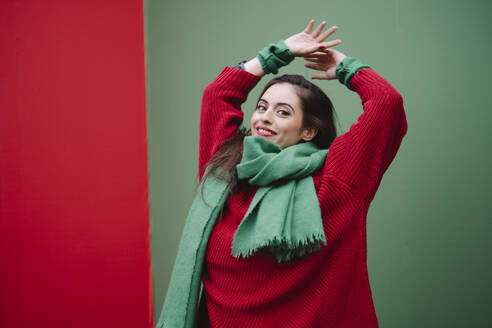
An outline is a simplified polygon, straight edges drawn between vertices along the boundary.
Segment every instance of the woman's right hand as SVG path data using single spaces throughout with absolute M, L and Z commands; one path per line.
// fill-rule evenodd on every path
M 316 74 L 312 76 L 312 79 L 325 79 L 327 80 L 336 79 L 336 69 L 338 65 L 346 56 L 340 52 L 336 50 L 332 49 L 322 49 L 321 53 L 311 56 L 304 57 L 305 60 L 313 62 L 311 63 L 305 63 L 306 67 L 316 70 L 323 71 L 323 73 Z
M 312 29 L 314 25 L 314 20 L 313 18 L 302 32 L 292 35 L 284 41 L 289 50 L 294 57 L 303 57 L 318 54 L 319 51 L 341 44 L 341 40 L 337 40 L 326 42 L 322 42 L 325 40 L 335 32 L 338 28 L 337 26 L 333 26 L 321 34 L 322 29 L 326 26 L 326 21 L 323 21 L 312 33 Z

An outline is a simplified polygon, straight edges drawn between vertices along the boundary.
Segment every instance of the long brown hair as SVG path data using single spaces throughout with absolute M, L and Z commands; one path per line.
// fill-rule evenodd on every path
M 328 149 L 337 135 L 334 117 L 335 112 L 334 107 L 330 99 L 319 87 L 307 80 L 302 75 L 292 74 L 285 74 L 274 78 L 266 84 L 259 97 L 260 99 L 267 89 L 271 86 L 277 83 L 289 83 L 295 86 L 295 90 L 301 101 L 303 113 L 303 120 L 301 130 L 308 127 L 315 127 L 318 131 L 315 137 L 311 141 L 315 143 L 320 149 Z M 202 184 L 210 173 L 217 178 L 227 182 L 228 186 L 226 198 L 220 212 L 219 219 L 227 206 L 227 200 L 241 189 L 247 182 L 247 180 L 238 180 L 236 170 L 236 166 L 242 158 L 244 137 L 251 135 L 251 128 L 239 127 L 236 135 L 224 141 L 217 151 L 207 163 L 206 167 L 211 165 L 210 169 L 202 178 Z M 306 142 L 302 140 L 299 142 Z

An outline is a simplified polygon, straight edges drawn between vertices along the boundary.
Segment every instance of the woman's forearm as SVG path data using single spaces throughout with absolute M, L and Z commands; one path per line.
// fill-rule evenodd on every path
M 250 60 L 244 64 L 245 71 L 260 77 L 264 75 L 265 75 L 265 73 L 259 60 L 257 57 L 254 57 L 254 58 Z

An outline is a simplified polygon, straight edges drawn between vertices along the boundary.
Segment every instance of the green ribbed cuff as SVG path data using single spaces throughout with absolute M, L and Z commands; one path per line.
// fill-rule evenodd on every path
M 291 62 L 295 58 L 290 51 L 282 39 L 275 43 L 271 43 L 263 49 L 259 51 L 258 58 L 261 64 L 265 74 L 272 73 L 277 74 L 279 68 L 286 65 Z
M 350 84 L 350 81 L 354 75 L 358 72 L 359 69 L 363 68 L 367 68 L 371 67 L 367 65 L 355 58 L 346 56 L 339 64 L 336 69 L 336 75 L 339 81 L 343 84 L 347 86 L 350 90 L 354 91 Z

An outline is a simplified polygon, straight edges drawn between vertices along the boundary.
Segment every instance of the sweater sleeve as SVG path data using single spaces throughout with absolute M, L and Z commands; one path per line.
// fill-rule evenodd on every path
M 407 130 L 407 125 L 402 96 L 384 79 L 371 68 L 367 67 L 359 67 L 355 73 L 345 75 L 345 80 L 340 76 L 344 75 L 342 70 L 337 70 L 338 79 L 351 90 L 357 92 L 361 99 L 363 110 L 357 121 L 350 126 L 349 131 L 337 137 L 332 143 L 323 168 L 322 181 L 330 175 L 333 175 L 345 183 L 366 201 L 371 202 L 386 170 L 396 155 L 403 138 Z
M 199 180 L 200 182 L 206 167 L 207 163 L 215 153 L 223 141 L 238 134 L 237 130 L 243 121 L 244 115 L 241 109 L 241 104 L 245 102 L 249 93 L 261 78 L 255 75 L 243 70 L 226 66 L 220 74 L 205 88 L 202 98 L 200 117 L 199 146 Z

